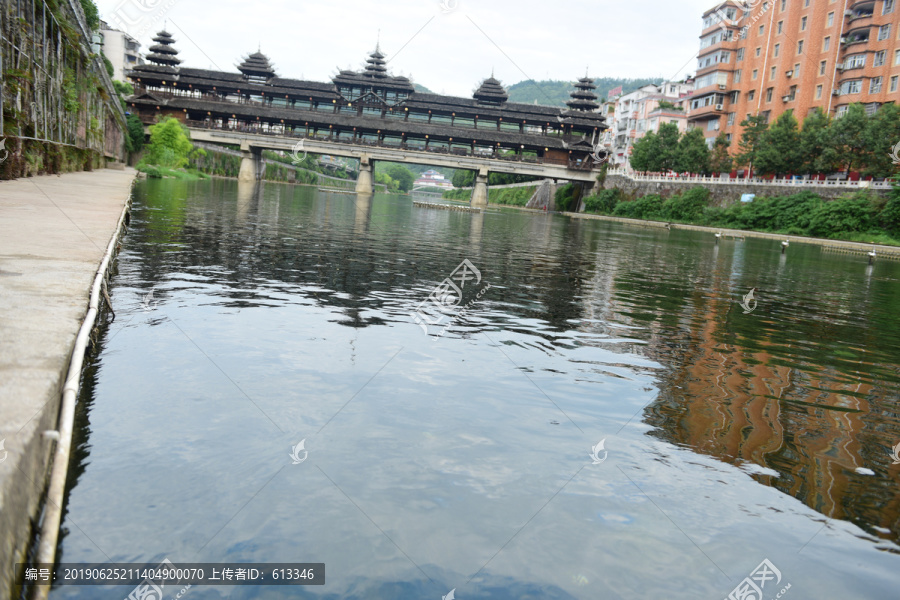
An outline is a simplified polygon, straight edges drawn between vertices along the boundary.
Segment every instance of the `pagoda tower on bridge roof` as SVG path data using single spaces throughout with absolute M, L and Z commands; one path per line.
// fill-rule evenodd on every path
M 262 83 L 277 75 L 268 57 L 259 51 L 244 57 L 243 62 L 237 67 L 246 80 Z
M 178 51 L 172 45 L 175 41 L 171 34 L 164 30 L 158 32 L 153 41 L 158 43 L 149 48 L 151 54 L 147 55 L 146 59 L 150 62 L 154 64 L 171 67 L 176 67 L 182 62 L 177 57 Z
M 593 79 L 586 75 L 585 77 L 579 79 L 574 85 L 575 89 L 570 94 L 571 100 L 567 101 L 566 104 L 570 110 L 577 111 L 592 112 L 600 107 L 597 101 L 598 97 L 594 90 L 598 87 L 594 84 Z
M 382 79 L 388 77 L 385 56 L 380 50 L 380 43 L 366 61 L 366 67 L 362 74 L 369 77 Z
M 473 94 L 473 98 L 481 104 L 490 104 L 499 105 L 508 101 L 508 95 L 501 82 L 494 78 L 493 73 L 490 77 L 484 80 Z

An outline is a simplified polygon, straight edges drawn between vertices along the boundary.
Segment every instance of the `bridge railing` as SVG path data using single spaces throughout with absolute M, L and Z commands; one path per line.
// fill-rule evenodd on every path
M 221 124 L 211 121 L 185 120 L 185 125 L 192 128 L 218 130 L 296 138 L 335 143 L 343 143 L 358 146 L 367 146 L 397 150 L 402 150 L 497 160 L 540 165 L 543 164 L 565 166 L 572 170 L 591 171 L 594 166 L 591 160 L 575 160 L 563 158 L 539 157 L 522 154 L 486 153 L 458 147 L 452 148 L 442 147 L 426 148 L 424 144 L 405 142 L 398 144 L 392 144 L 381 141 L 361 138 L 352 140 L 338 139 L 328 136 L 291 132 L 284 126 L 271 127 L 263 124 Z
M 677 182 L 723 184 L 742 185 L 746 184 L 759 185 L 832 188 L 841 187 L 861 189 L 867 188 L 878 189 L 889 189 L 893 186 L 890 181 L 838 180 L 830 179 L 826 180 L 783 178 L 774 178 L 770 179 L 758 177 L 742 178 L 733 178 L 727 175 L 718 177 L 679 174 L 647 173 L 633 172 L 622 169 L 610 169 L 606 175 L 616 175 L 625 177 L 634 181 L 651 182 Z

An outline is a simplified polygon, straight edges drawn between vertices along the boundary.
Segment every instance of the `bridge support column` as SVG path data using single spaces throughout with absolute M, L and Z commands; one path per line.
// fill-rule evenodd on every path
M 374 190 L 374 179 L 373 175 L 374 167 L 373 162 L 368 155 L 363 155 L 360 159 L 359 171 L 355 190 L 357 194 L 372 194 Z
M 242 157 L 238 179 L 240 181 L 257 181 L 259 178 L 261 158 L 261 152 L 255 152 L 247 142 L 241 142 L 241 153 Z
M 476 176 L 472 195 L 470 203 L 470 206 L 474 208 L 486 208 L 488 204 L 488 189 L 487 185 L 488 181 L 488 170 L 483 168 L 478 171 Z

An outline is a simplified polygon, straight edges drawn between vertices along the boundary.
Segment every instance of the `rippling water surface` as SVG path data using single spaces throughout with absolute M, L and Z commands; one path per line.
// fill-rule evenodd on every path
M 320 587 L 192 587 L 188 598 L 440 598 L 454 588 L 456 598 L 724 598 L 766 558 L 780 571 L 781 581 L 767 581 L 763 597 L 812 598 L 896 598 L 900 575 L 900 465 L 892 465 L 891 446 L 900 443 L 900 264 L 793 244 L 783 256 L 776 240 L 716 240 L 710 235 L 511 211 L 471 214 L 412 207 L 410 197 L 337 194 L 283 185 L 245 186 L 222 180 L 193 183 L 152 180 L 138 184 L 132 220 L 111 289 L 116 318 L 103 331 L 100 350 L 84 380 L 60 560 L 64 562 L 325 562 L 327 585 Z M 409 314 L 466 258 L 481 272 L 462 289 L 468 313 L 425 333 Z M 53 598 L 124 598 L 128 587 L 56 587 Z M 749 314 L 738 303 L 755 286 L 757 305 Z M 306 459 L 295 465 L 290 452 L 303 439 Z

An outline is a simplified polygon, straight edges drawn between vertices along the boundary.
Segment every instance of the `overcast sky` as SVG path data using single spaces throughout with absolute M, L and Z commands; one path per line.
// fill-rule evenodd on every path
M 256 2 L 225 0 L 97 0 L 102 19 L 136 36 L 145 50 L 166 18 L 184 66 L 234 71 L 243 56 L 261 47 L 281 76 L 326 81 L 340 68 L 360 69 L 379 38 L 393 75 L 407 75 L 435 92 L 466 96 L 492 71 L 507 86 L 526 79 L 578 79 L 588 67 L 592 77 L 680 77 L 695 71 L 702 12 L 716 3 L 711 0 L 681 0 L 677 2 L 657 0 L 437 0 L 264 0 Z

